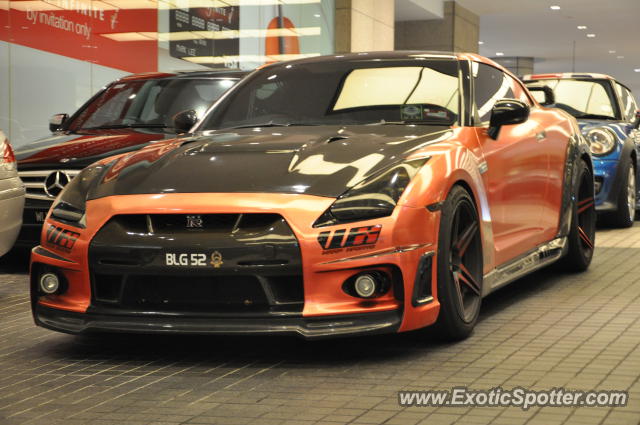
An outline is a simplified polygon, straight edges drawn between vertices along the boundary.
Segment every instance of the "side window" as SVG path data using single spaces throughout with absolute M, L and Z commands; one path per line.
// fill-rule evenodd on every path
M 514 92 L 514 84 L 518 85 L 513 79 L 494 67 L 482 63 L 472 62 L 472 71 L 474 79 L 474 95 L 475 99 L 474 112 L 476 120 L 484 123 L 490 121 L 491 112 L 493 107 L 497 101 L 506 98 L 517 98 Z
M 269 81 L 259 85 L 254 85 L 250 91 L 246 90 L 242 91 L 240 97 L 229 105 L 223 113 L 224 121 L 231 122 L 234 126 L 246 120 L 255 119 L 265 116 L 270 115 L 269 104 L 276 103 L 283 115 L 288 112 L 295 113 L 287 110 L 291 108 L 286 101 L 287 95 L 287 88 L 282 83 Z
M 620 84 L 616 83 L 616 90 L 621 101 L 621 108 L 623 117 L 625 121 L 631 122 L 635 120 L 635 113 L 638 108 L 634 98 L 630 91 Z
M 512 90 L 514 94 L 514 98 L 519 100 L 530 106 L 533 106 L 533 102 L 520 82 L 514 79 L 510 76 L 505 74 L 505 76 L 511 83 Z

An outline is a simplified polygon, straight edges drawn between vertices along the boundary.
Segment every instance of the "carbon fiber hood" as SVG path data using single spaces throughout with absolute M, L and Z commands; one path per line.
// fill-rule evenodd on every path
M 299 193 L 330 197 L 336 197 L 368 176 L 395 163 L 400 162 L 414 151 L 428 144 L 449 140 L 455 131 L 442 126 L 375 125 L 340 127 L 336 126 L 282 127 L 242 129 L 231 132 L 215 132 L 202 136 L 155 144 L 121 158 L 113 164 L 87 198 L 92 199 L 116 195 L 174 193 L 228 193 L 232 192 Z

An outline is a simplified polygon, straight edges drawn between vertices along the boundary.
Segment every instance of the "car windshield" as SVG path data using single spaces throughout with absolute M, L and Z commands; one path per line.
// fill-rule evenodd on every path
M 177 113 L 191 109 L 195 110 L 199 118 L 203 116 L 207 108 L 214 102 L 230 87 L 235 83 L 236 79 L 176 78 L 163 78 L 165 79 L 138 80 L 119 82 L 110 85 L 79 113 L 67 128 L 71 131 L 87 129 L 141 127 L 173 128 L 172 117 Z
M 414 123 L 421 124 L 452 125 L 458 121 L 460 97 L 457 60 L 421 60 L 385 60 L 375 61 L 369 60 L 282 64 L 265 68 L 238 87 L 203 120 L 198 130 L 207 130 L 244 127 L 303 125 L 396 124 Z
M 544 79 L 537 82 L 550 87 L 554 91 L 555 99 L 555 104 L 550 106 L 556 107 L 564 110 L 568 112 L 576 118 L 611 119 L 616 119 L 615 97 L 608 80 L 600 79 Z M 535 91 L 534 96 L 542 96 L 543 94 Z

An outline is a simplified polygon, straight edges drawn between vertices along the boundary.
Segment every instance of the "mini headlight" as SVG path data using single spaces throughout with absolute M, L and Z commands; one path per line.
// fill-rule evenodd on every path
M 355 186 L 339 197 L 332 205 L 315 223 L 314 228 L 333 224 L 337 222 L 351 222 L 387 216 L 391 215 L 401 196 L 413 178 L 429 158 L 422 158 L 400 164 L 368 178 Z
M 84 228 L 86 204 L 86 199 L 90 189 L 106 171 L 109 166 L 100 164 L 87 167 L 76 176 L 62 191 L 54 203 L 51 214 L 55 218 Z
M 616 137 L 609 129 L 603 128 L 595 128 L 587 131 L 586 137 L 589 142 L 592 154 L 601 156 L 606 155 L 612 152 L 615 148 Z

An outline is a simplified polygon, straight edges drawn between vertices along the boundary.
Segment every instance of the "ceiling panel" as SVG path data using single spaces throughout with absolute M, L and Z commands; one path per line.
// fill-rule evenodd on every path
M 575 71 L 605 73 L 615 77 L 632 88 L 636 97 L 640 97 L 640 72 L 633 71 L 640 68 L 640 0 L 457 0 L 459 4 L 480 15 L 481 24 L 480 39 L 485 43 L 479 47 L 482 55 L 491 57 L 501 51 L 507 56 L 532 56 L 536 58 L 535 72 L 570 72 L 574 66 L 573 49 L 575 40 Z M 551 4 L 562 8 L 556 11 L 550 9 Z M 578 30 L 579 25 L 587 26 L 587 30 Z M 586 34 L 596 34 L 595 38 L 588 38 Z

